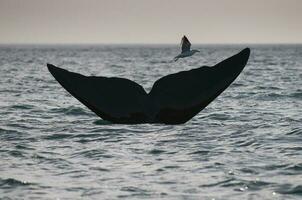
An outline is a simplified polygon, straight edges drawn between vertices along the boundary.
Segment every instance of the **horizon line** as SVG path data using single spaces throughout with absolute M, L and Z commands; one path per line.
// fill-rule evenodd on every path
M 64 43 L 0 43 L 0 46 L 6 46 L 4 45 L 10 46 L 21 45 L 19 46 L 34 45 L 40 46 L 45 45 L 70 45 L 98 45 L 124 45 L 181 45 L 178 43 L 143 43 L 145 42 L 139 43 L 135 42 L 131 43 L 126 42 L 124 43 L 115 43 L 117 42 L 109 43 L 92 43 L 88 42 L 88 43 L 77 42 L 73 43 L 71 42 L 68 42 Z M 295 42 L 297 43 L 291 42 L 274 42 L 260 43 L 262 42 L 256 43 L 257 42 L 237 43 L 226 42 L 224 43 L 196 43 L 192 44 L 192 46 L 197 45 L 302 45 L 302 42 Z

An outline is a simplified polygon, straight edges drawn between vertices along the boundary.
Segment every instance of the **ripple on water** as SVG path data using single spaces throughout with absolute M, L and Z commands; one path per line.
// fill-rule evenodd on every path
M 230 182 L 234 180 L 233 176 L 232 178 L 230 178 L 220 181 L 214 183 L 206 184 L 199 185 L 199 187 L 213 187 L 218 186 L 229 183 Z
M 17 180 L 19 179 L 9 178 L 5 178 L 7 179 L 0 178 L 0 187 L 4 189 L 15 189 L 17 187 L 21 187 L 26 186 L 35 185 L 35 184 L 25 181 Z
M 82 158 L 80 157 L 87 158 L 97 160 L 97 159 L 106 158 L 113 158 L 114 156 L 109 154 L 108 151 L 99 149 L 90 149 L 92 150 L 87 150 L 79 151 L 75 153 L 74 153 L 70 156 L 73 158 Z
M 208 150 L 198 150 L 196 151 L 191 152 L 188 154 L 192 154 L 195 155 L 193 154 L 204 156 L 202 155 L 207 155 L 212 152 Z
M 111 170 L 106 168 L 100 167 L 91 167 L 88 169 L 92 170 L 104 172 L 110 172 Z
M 97 142 L 103 141 L 107 140 L 112 139 L 112 135 L 104 133 L 95 133 L 100 131 L 90 131 L 93 133 L 88 133 L 84 134 L 80 133 L 81 134 L 74 134 L 69 138 L 76 142 L 82 143 Z M 102 130 L 101 132 L 103 132 Z
M 293 128 L 292 130 L 286 133 L 286 135 L 302 135 L 302 128 Z
M 265 187 L 269 187 L 274 185 L 274 183 L 258 180 L 247 180 L 235 178 L 230 178 L 232 179 L 226 179 L 228 180 L 219 182 L 219 186 L 223 187 L 232 188 L 236 191 L 243 191 L 249 189 L 247 190 L 256 191 L 261 190 Z
M 290 164 L 285 167 L 282 170 L 281 169 L 279 173 L 283 175 L 298 175 L 298 176 L 302 174 L 302 163 L 298 163 L 296 164 Z
M 138 196 L 142 198 L 144 198 L 151 195 L 151 192 L 148 190 L 137 187 L 131 186 L 125 186 L 127 187 L 122 187 L 120 190 L 120 191 L 129 193 L 131 194 L 121 195 L 118 197 L 122 198 L 133 197 Z
M 15 130 L 9 129 L 0 128 L 0 139 L 4 141 L 13 141 L 24 140 L 24 137 L 28 135 L 27 133 L 26 135 L 26 133 Z
M 24 104 L 19 104 L 11 106 L 10 107 L 9 109 L 12 110 L 31 110 L 35 108 L 35 106 L 34 105 Z
M 298 92 L 291 93 L 289 96 L 293 98 L 295 98 L 301 100 L 302 98 L 302 91 L 296 91 Z
M 61 156 L 54 153 L 48 152 L 43 153 L 33 154 L 31 158 L 38 164 L 40 165 L 49 166 L 55 167 L 59 169 L 68 169 L 72 163 L 66 159 L 65 158 L 61 158 Z
M 281 194 L 290 194 L 295 195 L 302 196 L 302 185 L 297 185 L 287 184 L 283 184 L 275 191 Z
M 290 166 L 285 167 L 286 170 L 290 170 L 300 172 L 302 172 L 302 163 L 297 163 L 299 164 L 288 165 Z
M 64 133 L 60 134 L 62 133 L 58 133 L 56 134 L 52 134 L 44 136 L 41 138 L 48 140 L 59 140 L 69 138 L 73 136 L 75 134 L 70 134 L 66 133 L 62 134 Z
M 94 114 L 88 110 L 81 107 L 71 106 L 69 106 L 64 108 L 58 107 L 60 108 L 54 108 L 50 109 L 50 112 L 53 113 L 61 113 L 67 115 L 76 116 L 83 115 L 90 116 L 94 116 Z
M 150 154 L 157 155 L 165 153 L 166 151 L 159 149 L 153 149 L 147 152 Z
M 234 146 L 239 147 L 246 147 L 256 145 L 256 140 L 253 138 L 248 138 L 244 140 L 235 141 L 234 144 Z

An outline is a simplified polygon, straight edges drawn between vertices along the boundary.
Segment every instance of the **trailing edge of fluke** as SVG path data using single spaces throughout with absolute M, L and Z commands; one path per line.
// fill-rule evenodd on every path
M 237 54 L 211 67 L 205 66 L 187 71 L 183 71 L 165 76 L 157 80 L 154 84 L 150 92 L 146 93 L 142 86 L 128 79 L 115 77 L 106 77 L 86 76 L 59 68 L 51 64 L 47 64 L 48 69 L 54 77 L 68 92 L 100 117 L 105 120 L 115 123 L 132 124 L 147 123 L 181 124 L 188 121 L 202 110 L 228 87 L 236 78 L 241 72 L 246 65 L 250 54 L 250 49 L 246 48 Z

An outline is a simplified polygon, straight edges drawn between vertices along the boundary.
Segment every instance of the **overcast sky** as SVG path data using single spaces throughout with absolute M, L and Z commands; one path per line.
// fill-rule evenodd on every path
M 193 43 L 302 43 L 302 0 L 0 0 L 0 43 L 179 43 L 182 35 L 186 34 Z

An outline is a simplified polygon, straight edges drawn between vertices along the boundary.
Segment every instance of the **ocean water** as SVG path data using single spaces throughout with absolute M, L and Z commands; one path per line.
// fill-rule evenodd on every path
M 177 45 L 54 45 L 46 46 L 22 45 L 1 45 L 0 50 L 0 199 L 203 199 L 207 200 L 238 199 L 302 199 L 302 45 L 206 45 L 194 46 L 202 52 L 174 63 L 170 61 L 179 51 Z M 246 46 L 251 47 L 251 56 L 246 68 L 233 84 L 206 108 L 187 123 L 180 125 L 149 124 L 129 125 L 113 124 L 102 120 L 66 92 L 55 80 L 47 70 L 46 63 L 51 63 L 66 69 L 88 75 L 117 76 L 131 79 L 142 85 L 149 92 L 154 81 L 165 75 L 206 65 L 213 65 L 238 52 Z

